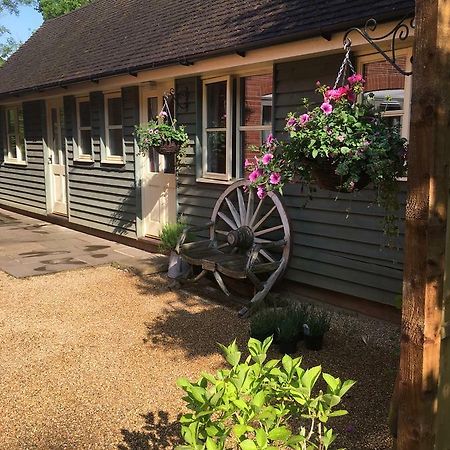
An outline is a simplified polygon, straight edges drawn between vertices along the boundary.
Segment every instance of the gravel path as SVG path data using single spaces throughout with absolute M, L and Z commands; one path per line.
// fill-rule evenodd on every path
M 238 319 L 235 312 L 223 306 L 206 302 L 193 295 L 169 291 L 165 278 L 153 276 L 144 280 L 109 266 L 18 280 L 0 272 L 0 449 L 40 449 L 44 450 L 69 449 L 118 449 L 123 450 L 174 449 L 178 432 L 177 416 L 183 407 L 181 392 L 175 385 L 177 377 L 184 376 L 194 380 L 202 371 L 214 371 L 223 364 L 215 342 L 229 343 L 235 336 L 242 345 L 247 339 L 247 322 Z M 324 351 L 317 353 L 302 351 L 306 366 L 319 363 L 332 374 L 359 380 L 346 404 L 351 414 L 339 423 L 341 434 L 339 443 L 351 450 L 371 449 L 376 450 L 388 449 L 390 443 L 385 422 L 397 361 L 398 332 L 395 326 L 370 320 L 341 315 L 335 321 Z

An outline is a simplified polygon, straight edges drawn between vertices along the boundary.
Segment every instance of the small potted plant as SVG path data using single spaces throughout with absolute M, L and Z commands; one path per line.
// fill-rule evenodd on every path
M 286 312 L 286 313 L 281 321 L 278 326 L 277 335 L 277 342 L 280 352 L 286 354 L 293 354 L 297 351 L 298 329 L 298 323 L 296 317 Z
M 304 336 L 304 331 L 303 326 L 308 320 L 310 312 L 310 305 L 306 304 L 307 303 L 293 302 L 288 309 L 287 314 L 292 315 L 295 319 L 297 323 L 298 334 L 297 335 L 297 340 L 303 340 Z
M 263 341 L 268 337 L 276 334 L 278 325 L 277 314 L 275 308 L 262 308 L 253 314 L 250 319 L 250 337 Z
M 304 336 L 306 348 L 313 350 L 321 350 L 323 346 L 323 342 L 325 333 L 329 331 L 331 324 L 331 314 L 323 310 L 316 309 L 311 311 L 308 318 L 303 326 L 304 332 Z
M 158 153 L 166 155 L 174 154 L 187 147 L 189 140 L 188 136 L 185 130 L 184 126 L 178 126 L 176 120 L 170 117 L 170 123 L 167 122 L 168 115 L 165 111 L 161 111 L 157 120 L 152 120 L 146 124 L 135 127 L 135 134 L 140 152 L 143 154 L 148 153 L 152 150 L 156 150 Z
M 176 253 L 175 250 L 178 241 L 186 225 L 182 222 L 178 222 L 176 223 L 168 223 L 162 226 L 159 236 L 160 239 L 159 250 L 164 253 L 169 253 L 168 277 L 174 279 L 183 277 L 191 270 L 188 264 L 182 260 L 181 256 Z

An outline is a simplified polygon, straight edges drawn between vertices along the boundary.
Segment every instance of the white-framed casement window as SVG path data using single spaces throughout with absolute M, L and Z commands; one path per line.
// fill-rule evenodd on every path
M 243 76 L 239 79 L 237 94 L 238 117 L 237 118 L 238 129 L 237 138 L 237 147 L 240 160 L 251 159 L 258 154 L 257 148 L 264 142 L 272 131 L 273 80 L 273 71 L 271 70 L 264 73 L 254 74 Z
M 93 155 L 92 131 L 91 122 L 91 107 L 89 97 L 81 97 L 76 99 L 77 125 L 78 128 L 77 133 L 77 142 L 75 148 L 75 160 L 80 161 L 93 161 Z
M 202 169 L 202 177 L 209 179 L 224 180 L 229 181 L 232 177 L 233 144 L 232 141 L 232 117 L 231 78 L 228 76 L 218 78 L 208 79 L 203 81 L 203 136 Z
M 24 128 L 23 111 L 20 105 L 15 105 L 5 107 L 5 124 L 6 128 L 5 137 L 6 140 L 5 145 L 5 162 L 13 164 L 26 164 L 26 146 L 24 134 Z
M 119 163 L 123 164 L 125 160 L 125 156 L 123 134 L 122 109 L 122 99 L 120 93 L 105 94 L 105 154 L 102 162 L 109 163 Z
M 361 56 L 358 60 L 358 72 L 362 74 L 365 80 L 365 95 L 369 95 L 373 96 L 376 106 L 382 111 L 382 114 L 391 124 L 400 125 L 402 137 L 409 138 L 411 99 L 411 89 L 412 83 L 411 76 L 405 76 L 400 73 L 393 67 L 379 54 Z M 412 50 L 410 49 L 397 50 L 397 63 L 403 70 L 410 71 Z

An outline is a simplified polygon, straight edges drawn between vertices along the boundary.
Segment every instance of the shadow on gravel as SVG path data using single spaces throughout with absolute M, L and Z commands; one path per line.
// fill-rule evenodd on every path
M 117 446 L 118 450 L 159 450 L 172 449 L 181 443 L 180 436 L 181 427 L 178 421 L 170 422 L 168 413 L 164 411 L 160 411 L 156 414 L 151 412 L 143 416 L 145 423 L 142 428 L 142 431 L 133 431 L 122 429 L 123 442 Z

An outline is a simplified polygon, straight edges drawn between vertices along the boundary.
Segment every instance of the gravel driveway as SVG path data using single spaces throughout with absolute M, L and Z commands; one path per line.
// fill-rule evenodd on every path
M 157 276 L 142 279 L 111 267 L 99 267 L 26 279 L 15 279 L 0 272 L 0 449 L 118 449 L 122 450 L 173 449 L 178 431 L 176 416 L 182 410 L 181 391 L 174 385 L 178 377 L 196 378 L 203 370 L 213 371 L 221 366 L 222 360 L 216 350 L 216 341 L 228 343 L 236 336 L 241 344 L 247 339 L 247 323 L 237 318 L 236 313 L 222 306 L 206 302 L 193 295 L 170 291 L 164 278 Z M 343 316 L 337 319 L 325 349 L 318 353 L 309 353 L 303 350 L 305 365 L 321 363 L 327 372 L 359 380 L 346 405 L 351 414 L 339 424 L 341 435 L 339 443 L 351 450 L 371 449 L 378 450 L 390 448 L 385 419 L 396 368 L 398 331 L 395 326 L 366 319 Z

